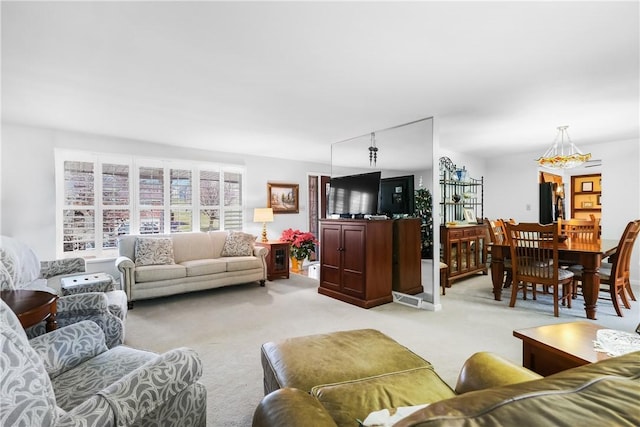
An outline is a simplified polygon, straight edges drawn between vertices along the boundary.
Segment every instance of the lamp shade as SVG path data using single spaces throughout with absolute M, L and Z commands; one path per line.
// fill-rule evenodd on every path
M 274 221 L 273 210 L 272 208 L 255 208 L 254 211 L 254 216 L 253 221 L 256 222 L 261 222 L 263 223 L 268 222 L 272 222 Z

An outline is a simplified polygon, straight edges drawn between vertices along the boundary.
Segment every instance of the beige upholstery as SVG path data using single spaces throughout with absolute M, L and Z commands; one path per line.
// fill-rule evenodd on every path
M 266 279 L 266 256 L 268 249 L 261 247 L 253 247 L 253 256 L 220 257 L 228 233 L 224 231 L 180 233 L 165 235 L 143 236 L 147 238 L 171 238 L 175 264 L 135 266 L 135 247 L 136 239 L 142 236 L 130 235 L 120 236 L 118 240 L 119 257 L 116 261 L 116 266 L 121 274 L 121 282 L 126 293 L 129 306 L 133 306 L 133 301 L 177 294 L 257 281 L 264 287 Z

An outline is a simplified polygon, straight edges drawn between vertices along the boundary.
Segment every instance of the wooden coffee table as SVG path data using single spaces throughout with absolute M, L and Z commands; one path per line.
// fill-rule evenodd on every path
M 0 292 L 0 297 L 16 314 L 23 328 L 28 328 L 46 319 L 46 331 L 49 332 L 55 330 L 57 326 L 56 317 L 56 302 L 59 296 L 44 291 L 22 290 L 9 290 Z
M 595 351 L 594 342 L 597 337 L 597 331 L 605 328 L 586 321 L 577 321 L 517 330 L 513 330 L 513 335 L 523 340 L 523 366 L 540 374 L 546 376 L 568 369 L 610 358 L 605 353 Z

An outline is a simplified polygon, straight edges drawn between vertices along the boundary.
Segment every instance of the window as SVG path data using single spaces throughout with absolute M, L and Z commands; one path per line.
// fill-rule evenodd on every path
M 117 255 L 117 236 L 124 234 L 155 234 L 226 229 L 231 230 L 243 230 L 243 169 L 236 166 L 196 163 L 178 165 L 175 161 L 95 154 L 74 151 L 56 150 L 57 250 L 59 257 L 72 256 L 99 257 Z

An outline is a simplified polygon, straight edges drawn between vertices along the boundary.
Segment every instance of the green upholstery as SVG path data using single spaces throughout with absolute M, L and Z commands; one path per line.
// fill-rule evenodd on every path
M 357 427 L 371 412 L 405 406 L 429 404 L 393 426 L 487 426 L 510 425 L 521 427 L 547 425 L 570 427 L 582 423 L 590 425 L 640 426 L 640 351 L 572 369 L 544 378 L 493 353 L 482 352 L 471 355 L 462 368 L 454 391 L 439 378 L 430 363 L 378 331 L 368 329 L 294 338 L 278 343 L 266 343 L 262 348 L 266 395 L 256 409 L 253 419 L 253 427 L 299 426 L 330 427 Z

